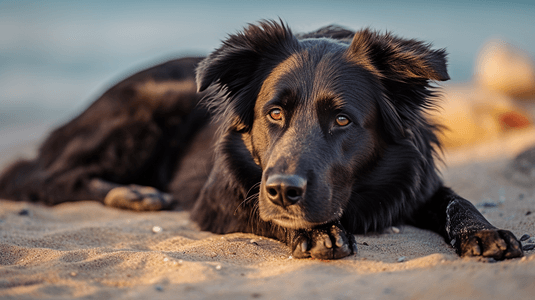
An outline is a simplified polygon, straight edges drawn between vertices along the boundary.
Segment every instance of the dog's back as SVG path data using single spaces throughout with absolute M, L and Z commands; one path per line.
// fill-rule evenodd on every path
M 43 202 L 51 204 L 77 200 L 103 200 L 110 188 L 118 184 L 135 184 L 155 187 L 166 192 L 170 182 L 176 177 L 177 163 L 187 151 L 194 136 L 209 123 L 209 116 L 206 110 L 197 105 L 203 94 L 196 93 L 195 76 L 195 67 L 202 58 L 183 58 L 164 63 L 138 73 L 118 83 L 107 91 L 86 110 L 76 118 L 53 131 L 39 149 L 36 159 L 17 162 L 5 170 L 0 179 L 0 198 Z M 94 177 L 114 184 L 110 186 L 89 184 Z

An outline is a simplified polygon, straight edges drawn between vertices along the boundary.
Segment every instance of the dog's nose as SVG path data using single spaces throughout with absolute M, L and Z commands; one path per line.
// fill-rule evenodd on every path
M 305 193 L 307 182 L 303 177 L 296 175 L 281 175 L 277 174 L 269 176 L 266 182 L 265 187 L 267 196 L 274 204 L 285 207 L 291 205 L 295 204 L 300 201 L 303 197 Z

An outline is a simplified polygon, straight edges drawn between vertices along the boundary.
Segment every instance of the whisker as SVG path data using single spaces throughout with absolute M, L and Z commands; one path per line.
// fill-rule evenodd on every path
M 249 193 L 254 189 L 260 186 L 261 182 L 257 182 L 259 183 L 255 183 L 254 186 L 253 184 L 246 194 L 246 198 L 248 198 Z
M 241 206 L 254 199 L 254 198 L 258 198 L 259 194 L 259 192 L 249 195 L 249 193 L 259 186 L 261 182 L 258 182 L 251 187 L 246 194 L 246 198 L 237 206 L 234 212 L 235 215 L 237 211 L 240 207 Z
M 253 226 L 251 226 L 253 230 L 253 233 L 256 233 L 258 228 L 259 225 L 260 227 L 260 223 L 257 220 L 257 219 L 259 215 L 258 210 L 259 212 L 259 205 L 257 200 L 253 205 L 253 207 L 250 214 L 250 222 L 252 222 Z
M 250 232 L 255 233 L 256 231 L 256 227 L 257 223 L 254 217 L 256 215 L 254 214 L 257 206 L 257 203 L 253 203 L 253 205 L 251 209 L 249 211 L 249 216 L 247 220 L 247 228 L 249 228 Z

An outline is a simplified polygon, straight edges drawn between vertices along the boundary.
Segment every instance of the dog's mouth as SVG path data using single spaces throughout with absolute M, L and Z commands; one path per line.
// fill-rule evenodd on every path
M 343 213 L 343 209 L 339 208 L 338 211 L 327 216 L 318 218 L 322 220 L 306 220 L 309 219 L 305 216 L 299 216 L 291 213 L 287 211 L 282 211 L 275 213 L 261 213 L 261 218 L 265 221 L 271 222 L 279 226 L 287 228 L 298 229 L 308 229 L 335 221 L 340 219 Z
M 282 227 L 296 229 L 301 229 L 312 228 L 323 224 L 328 223 L 328 221 L 322 222 L 310 222 L 298 217 L 282 215 L 272 218 L 270 221 L 273 223 Z

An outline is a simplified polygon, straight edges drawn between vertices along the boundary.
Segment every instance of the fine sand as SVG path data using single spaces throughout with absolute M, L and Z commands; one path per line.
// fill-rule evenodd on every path
M 291 258 L 289 249 L 281 242 L 249 234 L 236 233 L 220 235 L 199 231 L 194 223 L 189 221 L 187 212 L 171 211 L 138 213 L 105 207 L 95 202 L 68 203 L 52 207 L 2 200 L 0 204 L 0 299 L 31 299 L 35 298 L 64 299 L 201 299 L 209 298 L 228 299 L 508 299 L 532 299 L 535 295 L 535 251 L 526 251 L 523 258 L 500 262 L 458 257 L 438 234 L 408 226 L 401 226 L 379 235 L 357 236 L 358 254 L 337 261 L 301 260 Z M 535 236 L 535 187 L 518 186 L 507 179 L 512 153 L 490 157 L 481 162 L 473 162 L 469 149 L 449 153 L 456 160 L 454 166 L 443 169 L 444 180 L 459 193 L 472 201 L 494 225 L 511 230 L 518 238 L 524 234 Z M 534 238 L 529 238 L 523 245 L 534 243 Z M 467 160 L 462 161 L 463 153 L 467 153 Z

